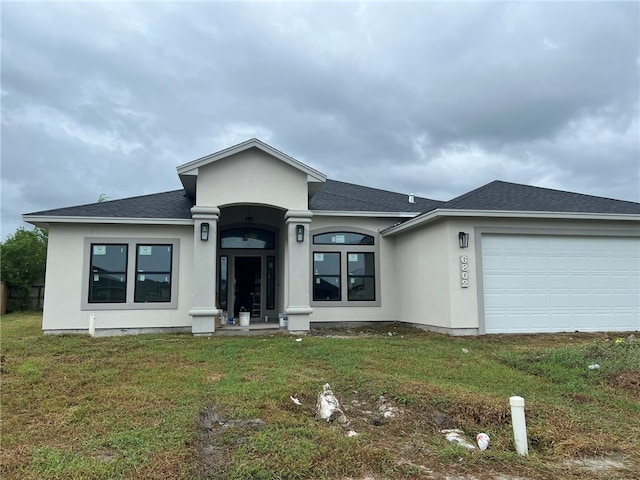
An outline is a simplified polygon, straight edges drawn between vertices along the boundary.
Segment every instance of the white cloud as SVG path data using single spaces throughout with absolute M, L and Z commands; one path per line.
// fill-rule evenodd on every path
M 252 125 L 240 123 L 235 123 L 233 124 L 227 124 L 217 132 L 213 139 L 213 143 L 220 149 L 226 148 L 242 142 L 251 138 L 257 138 L 267 143 L 271 140 L 273 134 L 269 129 L 259 125 Z

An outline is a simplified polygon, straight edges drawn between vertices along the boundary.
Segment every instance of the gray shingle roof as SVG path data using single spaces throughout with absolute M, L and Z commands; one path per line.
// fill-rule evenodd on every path
M 496 180 L 451 200 L 440 206 L 444 209 L 487 210 L 583 213 L 636 214 L 640 214 L 640 203 L 619 200 L 563 191 L 506 182 Z
M 192 219 L 190 209 L 194 204 L 193 200 L 186 196 L 183 189 L 166 192 L 109 201 L 42 211 L 29 214 L 35 216 L 73 216 L 86 217 L 141 218 L 184 219 Z
M 415 197 L 415 203 L 410 203 L 407 194 L 396 193 L 378 189 L 332 180 L 327 180 L 311 200 L 309 206 L 310 210 L 321 211 L 350 211 L 373 212 L 413 212 L 417 213 L 436 208 L 444 203 L 439 201 L 419 197 Z
M 437 208 L 469 210 L 530 211 L 628 214 L 640 214 L 640 203 L 612 199 L 500 181 L 495 181 L 446 202 L 415 197 L 415 203 L 409 203 L 407 195 L 328 179 L 310 201 L 309 208 L 316 211 L 405 212 L 425 213 Z M 194 203 L 182 190 L 166 192 L 84 205 L 41 211 L 27 214 L 31 216 L 66 216 L 110 218 L 192 219 L 190 210 Z

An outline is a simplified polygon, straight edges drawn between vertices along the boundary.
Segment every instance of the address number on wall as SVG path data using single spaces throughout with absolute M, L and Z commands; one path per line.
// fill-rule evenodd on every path
M 460 270 L 461 288 L 469 288 L 469 273 L 468 256 L 464 255 L 459 256 L 460 264 Z

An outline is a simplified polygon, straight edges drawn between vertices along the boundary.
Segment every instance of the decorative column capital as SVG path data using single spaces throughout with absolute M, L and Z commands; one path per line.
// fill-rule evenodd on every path
M 195 221 L 196 219 L 203 220 L 213 220 L 217 221 L 220 215 L 220 211 L 218 207 L 208 206 L 202 206 L 196 205 L 191 208 L 192 217 Z
M 288 210 L 285 214 L 286 224 L 296 223 L 311 223 L 313 214 L 310 210 Z

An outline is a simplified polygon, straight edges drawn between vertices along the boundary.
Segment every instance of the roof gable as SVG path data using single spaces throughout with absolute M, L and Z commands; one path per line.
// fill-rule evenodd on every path
M 288 155 L 255 138 L 253 138 L 244 142 L 197 159 L 177 167 L 177 172 L 184 187 L 188 195 L 195 197 L 195 187 L 196 183 L 195 179 L 198 174 L 198 169 L 202 167 L 251 149 L 257 149 L 285 163 L 307 175 L 307 182 L 312 183 L 323 183 L 327 180 L 325 175 Z

